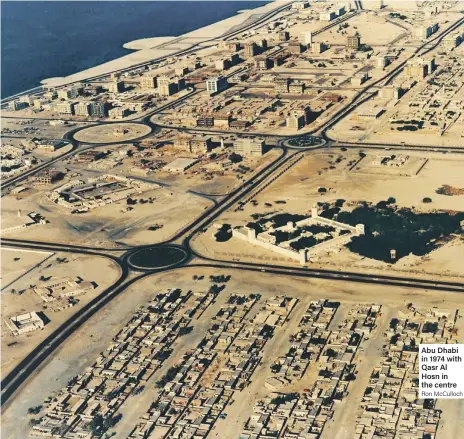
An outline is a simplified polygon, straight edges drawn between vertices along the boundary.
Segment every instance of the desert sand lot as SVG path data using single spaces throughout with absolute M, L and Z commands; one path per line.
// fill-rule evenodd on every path
M 344 30 L 350 35 L 359 32 L 363 44 L 378 46 L 386 46 L 402 34 L 404 30 L 394 24 L 387 22 L 383 16 L 379 17 L 376 11 L 369 11 L 369 12 L 353 18 L 348 21 L 349 26 Z M 332 29 L 319 34 L 314 40 L 326 42 L 335 45 L 344 45 L 346 42 L 346 36 Z
M 2 247 L 1 260 L 2 265 L 1 272 L 1 276 L 2 290 L 7 290 L 10 286 L 14 287 L 14 282 L 28 273 L 34 270 L 37 265 L 42 264 L 53 256 L 53 254 L 45 251 L 20 251 L 16 249 L 6 247 Z
M 193 331 L 178 341 L 173 347 L 175 353 L 155 375 L 155 380 L 162 376 L 168 367 L 176 364 L 185 352 L 197 344 L 210 324 L 209 320 L 232 293 L 246 294 L 259 292 L 265 298 L 283 294 L 300 299 L 286 326 L 277 330 L 275 335 L 265 349 L 263 363 L 254 374 L 251 386 L 235 395 L 235 401 L 227 410 L 227 421 L 232 428 L 224 429 L 224 421 L 219 421 L 211 437 L 236 439 L 250 413 L 255 400 L 270 393 L 264 386 L 265 380 L 270 377 L 270 366 L 276 357 L 285 353 L 289 347 L 288 337 L 295 331 L 299 316 L 312 299 L 330 298 L 341 302 L 340 319 L 355 305 L 361 303 L 374 303 L 383 305 L 382 314 L 377 327 L 364 346 L 363 356 L 358 360 L 359 375 L 342 406 L 335 409 L 334 427 L 340 432 L 336 439 L 350 439 L 349 430 L 340 427 L 353 426 L 357 407 L 367 382 L 371 368 L 379 361 L 379 349 L 382 343 L 382 335 L 392 317 L 405 308 L 405 304 L 411 302 L 422 307 L 458 308 L 463 303 L 459 294 L 443 292 L 438 293 L 425 291 L 340 282 L 296 278 L 258 273 L 249 274 L 245 272 L 230 270 L 212 271 L 208 269 L 191 267 L 169 273 L 150 276 L 134 284 L 91 319 L 65 343 L 61 349 L 34 375 L 3 414 L 3 437 L 10 439 L 28 437 L 28 421 L 27 408 L 42 404 L 44 399 L 61 389 L 71 377 L 83 372 L 85 368 L 91 365 L 100 351 L 106 349 L 115 333 L 128 321 L 135 310 L 153 297 L 155 293 L 164 291 L 168 288 L 180 288 L 184 290 L 206 291 L 211 284 L 209 274 L 229 274 L 233 277 L 216 301 L 199 320 L 193 320 Z M 138 396 L 131 396 L 122 408 L 123 417 L 116 427 L 117 437 L 125 438 L 156 396 L 155 390 L 150 386 Z M 462 415 L 456 416 L 463 405 L 455 400 L 444 404 L 443 429 L 448 433 L 439 439 L 459 439 L 459 428 L 464 427 Z M 296 387 L 308 386 L 312 376 L 313 364 L 307 374 Z M 205 275 L 204 281 L 192 281 L 192 275 Z M 322 439 L 333 438 L 329 429 L 323 434 Z M 462 328 L 462 319 L 458 319 L 458 327 Z M 458 339 L 462 342 L 462 330 Z M 344 415 L 349 410 L 348 418 Z
M 408 10 L 417 11 L 418 7 L 417 1 L 413 0 L 388 0 L 381 2 L 388 8 L 392 8 L 404 11 L 404 10 Z M 449 2 L 450 7 L 449 8 L 450 11 L 459 11 L 460 7 L 459 2 Z M 374 5 L 377 3 L 377 5 L 381 4 L 379 0 L 370 0 L 371 4 Z
M 150 127 L 141 124 L 129 123 L 115 123 L 113 124 L 97 125 L 81 130 L 74 135 L 74 138 L 78 141 L 86 143 L 106 143 L 128 141 L 144 136 L 150 133 L 151 131 Z
M 418 174 L 412 177 L 399 175 L 403 171 L 376 167 L 370 163 L 379 156 L 389 156 L 393 151 L 365 151 L 366 156 L 360 160 L 359 152 L 351 149 L 346 152 L 333 150 L 309 154 L 282 176 L 254 198 L 256 206 L 249 202 L 243 207 L 243 211 L 227 211 L 217 219 L 217 223 L 240 227 L 252 220 L 251 214 L 274 213 L 288 213 L 309 214 L 312 207 L 319 202 L 332 202 L 338 199 L 345 199 L 347 203 L 363 200 L 374 203 L 394 197 L 398 206 L 413 208 L 421 212 L 442 211 L 464 211 L 464 195 L 450 196 L 438 194 L 434 192 L 444 184 L 448 184 L 454 187 L 464 187 L 464 177 L 462 170 L 464 159 L 458 155 L 433 153 L 421 154 L 407 152 L 411 159 L 421 160 L 428 159 Z M 349 266 L 351 270 L 363 270 L 407 272 L 420 276 L 426 274 L 460 277 L 464 274 L 461 261 L 464 248 L 464 243 L 458 237 L 421 258 L 411 255 L 401 259 L 394 265 L 356 255 L 345 248 L 338 253 L 320 257 L 319 261 L 311 265 L 315 267 L 333 267 L 338 268 Z M 273 263 L 295 265 L 295 262 L 269 251 L 234 238 L 222 243 L 216 241 L 214 237 L 216 229 L 211 226 L 207 232 L 199 235 L 192 243 L 195 250 L 201 254 L 218 259 Z M 422 202 L 423 197 L 430 197 L 432 201 L 429 205 Z M 328 191 L 324 195 L 317 191 L 322 187 Z M 284 200 L 285 204 L 275 203 Z M 396 155 L 404 154 L 394 151 Z
M 25 214 L 32 211 L 42 214 L 50 223 L 7 234 L 8 238 L 18 238 L 34 240 L 101 246 L 136 245 L 154 243 L 164 241 L 194 219 L 212 205 L 211 201 L 183 191 L 176 191 L 172 189 L 159 188 L 139 195 L 143 199 L 154 198 L 154 202 L 143 204 L 138 203 L 128 212 L 126 201 L 112 203 L 83 214 L 72 214 L 69 210 L 50 201 L 46 196 L 46 190 L 31 190 L 19 195 L 8 195 L 3 198 L 2 214 L 4 218 L 12 226 L 17 219 L 17 212 L 19 208 Z M 149 226 L 162 225 L 163 227 L 153 231 L 148 230 Z
M 1 346 L 2 352 L 1 361 L 2 375 L 4 376 L 39 343 L 49 335 L 61 324 L 69 318 L 84 305 L 102 292 L 117 280 L 120 274 L 119 270 L 112 261 L 105 258 L 93 256 L 72 255 L 64 253 L 51 253 L 22 250 L 16 250 L 3 246 L 1 253 L 2 265 L 2 276 L 1 307 L 2 317 Z M 95 282 L 96 288 L 78 296 L 79 304 L 59 311 L 47 310 L 48 306 L 39 296 L 29 289 L 31 285 L 39 286 L 51 281 L 58 281 L 68 276 L 74 280 L 78 277 L 91 282 Z M 50 322 L 41 330 L 14 337 L 5 323 L 5 319 L 32 311 L 43 312 Z
M 16 117 L 20 111 L 14 113 L 10 112 L 1 112 L 0 115 L 2 118 L 2 130 L 6 129 L 14 131 L 18 130 L 18 133 L 12 133 L 4 132 L 3 134 L 14 137 L 34 137 L 54 139 L 60 139 L 68 131 L 80 127 L 86 126 L 88 123 L 75 121 L 60 125 L 50 125 L 49 120 L 40 119 L 36 114 L 32 115 L 29 117 Z

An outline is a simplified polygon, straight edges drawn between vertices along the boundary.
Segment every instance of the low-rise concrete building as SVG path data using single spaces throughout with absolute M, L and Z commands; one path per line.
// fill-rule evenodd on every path
M 54 152 L 63 147 L 67 144 L 66 142 L 59 140 L 56 141 L 52 140 L 43 140 L 37 142 L 37 149 L 48 152 Z
M 298 39 L 301 45 L 302 44 L 304 46 L 308 46 L 312 44 L 312 32 L 310 31 L 305 31 L 300 33 Z
M 44 322 L 40 316 L 35 311 L 31 311 L 33 312 L 26 313 L 12 317 L 6 321 L 7 325 L 15 336 L 19 335 L 34 331 L 41 329 L 45 326 Z
M 433 57 L 427 58 L 423 58 L 414 58 L 408 61 L 406 64 L 404 71 L 407 76 L 412 79 L 420 80 L 424 78 L 428 75 L 432 73 L 436 69 L 435 60 Z
M 376 59 L 376 64 L 377 68 L 383 69 L 389 65 L 390 63 L 390 58 L 384 55 L 378 55 Z
M 424 40 L 428 39 L 431 35 L 437 32 L 439 28 L 438 23 L 432 23 L 434 24 L 425 25 L 421 25 L 418 27 L 414 29 L 414 39 L 419 40 Z
M 462 31 L 458 30 L 458 31 L 453 32 L 444 37 L 443 42 L 444 47 L 448 50 L 451 50 L 459 46 L 464 40 L 464 31 Z
M 41 172 L 37 174 L 33 177 L 33 181 L 37 184 L 52 184 L 64 178 L 64 173 L 55 169 L 48 169 L 46 170 Z
M 105 84 L 105 85 L 107 89 L 110 93 L 119 93 L 123 91 L 124 91 L 124 82 L 119 80 L 120 79 L 116 79 L 114 80 L 109 82 Z
M 108 105 L 106 102 L 94 101 L 95 102 L 90 102 L 90 107 L 89 112 L 90 110 L 90 116 L 95 117 L 106 117 L 108 114 Z
M 14 111 L 18 111 L 27 107 L 28 106 L 27 103 L 21 101 L 17 99 L 13 99 L 15 100 L 10 101 L 8 105 L 9 110 Z
M 255 58 L 255 67 L 259 70 L 266 70 L 272 67 L 272 63 L 269 57 L 265 56 L 259 56 Z
M 383 106 L 373 105 L 368 105 L 366 106 L 361 106 L 361 108 L 357 111 L 356 116 L 359 119 L 371 120 L 372 119 L 378 119 L 385 111 L 385 110 Z
M 296 95 L 301 95 L 303 94 L 305 89 L 305 85 L 303 82 L 299 81 L 292 81 L 290 82 L 288 90 L 289 94 Z
M 244 45 L 244 54 L 245 58 L 251 58 L 259 54 L 259 49 L 258 45 L 254 42 L 249 42 Z
M 277 94 L 281 93 L 285 94 L 289 92 L 289 88 L 290 80 L 289 78 L 283 78 L 279 77 L 274 80 L 274 89 Z
M 288 51 L 291 53 L 298 54 L 302 52 L 303 50 L 303 49 L 300 42 L 297 40 L 293 40 L 295 41 L 290 41 L 288 44 Z
M 74 99 L 78 97 L 81 93 L 82 91 L 82 87 L 78 86 L 74 86 L 70 87 L 67 87 L 59 89 L 57 93 L 57 97 L 61 99 L 67 100 L 68 99 Z
M 121 119 L 128 116 L 130 114 L 130 110 L 128 108 L 124 107 L 116 107 L 108 111 L 108 116 L 113 119 Z
M 322 21 L 329 21 L 329 22 L 333 20 L 337 17 L 337 15 L 335 11 L 329 11 L 327 12 L 321 12 L 319 16 L 319 20 Z
M 346 45 L 348 49 L 353 49 L 357 50 L 359 48 L 361 44 L 361 40 L 359 34 L 354 34 L 356 35 L 348 36 L 347 37 Z
M 200 161 L 198 159 L 182 158 L 177 158 L 172 162 L 162 168 L 165 171 L 176 173 L 182 173 Z
M 158 91 L 159 95 L 162 96 L 170 96 L 174 94 L 178 91 L 178 86 L 176 82 L 170 78 L 166 76 L 162 76 L 157 79 Z
M 72 102 L 66 101 L 62 101 L 64 102 L 60 102 L 56 103 L 55 108 L 56 112 L 60 114 L 69 115 L 74 115 L 74 108 L 75 104 Z
M 356 74 L 351 78 L 351 84 L 354 86 L 360 86 L 365 83 L 368 79 L 368 75 L 367 72 L 360 72 Z
M 322 42 L 314 42 L 311 46 L 311 50 L 313 54 L 320 54 L 324 52 L 328 49 L 328 45 L 326 43 Z
M 384 86 L 379 92 L 379 94 L 380 98 L 389 100 L 394 99 L 396 100 L 400 98 L 401 94 L 401 89 L 397 87 L 393 86 Z
M 66 278 L 43 284 L 37 287 L 32 288 L 33 292 L 39 296 L 44 302 L 52 302 L 62 298 L 66 298 L 73 297 L 84 294 L 88 291 L 94 289 L 94 285 L 90 282 L 86 281 L 78 282 L 68 277 Z
M 288 31 L 280 31 L 278 35 L 278 41 L 281 42 L 285 42 L 289 40 L 290 39 L 290 35 Z
M 212 137 L 205 135 L 201 136 L 179 135 L 174 141 L 174 145 L 177 149 L 186 151 L 192 153 L 206 153 L 212 149 Z

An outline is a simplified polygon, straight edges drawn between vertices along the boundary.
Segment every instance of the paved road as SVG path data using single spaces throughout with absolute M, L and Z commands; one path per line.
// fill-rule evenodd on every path
M 415 278 L 365 274 L 342 271 L 301 268 L 292 268 L 275 265 L 232 262 L 214 260 L 193 252 L 190 246 L 191 239 L 209 225 L 223 212 L 238 203 L 252 191 L 258 188 L 281 170 L 283 166 L 297 154 L 302 152 L 289 152 L 284 146 L 280 156 L 248 180 L 241 186 L 225 196 L 202 215 L 177 233 L 170 241 L 157 245 L 170 244 L 180 241 L 189 256 L 183 265 L 175 268 L 180 268 L 184 265 L 215 268 L 227 268 L 245 271 L 262 272 L 272 274 L 368 283 L 430 290 L 464 292 L 464 284 L 460 283 Z M 119 266 L 121 274 L 118 281 L 85 306 L 64 323 L 36 348 L 9 374 L 2 380 L 2 407 L 9 402 L 21 384 L 23 384 L 39 365 L 45 361 L 70 335 L 111 300 L 136 281 L 161 270 L 150 270 L 129 279 L 130 268 L 127 260 L 130 255 L 143 248 L 152 247 L 148 245 L 118 249 L 103 249 L 91 247 L 8 239 L 2 239 L 2 245 L 18 248 L 31 248 L 96 255 L 110 258 Z M 361 103 L 372 96 L 368 94 L 370 88 L 384 81 L 388 81 L 402 70 L 404 62 L 384 77 L 364 89 L 357 95 L 352 104 L 338 113 L 321 129 L 321 136 L 333 146 L 340 145 L 327 136 L 327 130 Z M 16 184 L 53 164 L 87 148 L 93 148 L 104 144 L 87 146 L 74 141 L 74 135 L 77 130 L 73 130 L 65 135 L 73 144 L 72 151 L 35 168 L 7 182 L 6 187 Z M 179 103 L 197 91 L 193 90 L 190 94 L 164 106 L 141 118 L 140 122 L 155 127 L 149 120 L 155 114 Z M 453 25 L 438 38 L 421 46 L 418 51 L 424 49 L 427 53 L 439 44 L 442 38 L 463 22 L 464 18 Z M 391 147 L 408 148 L 404 145 L 392 145 Z M 349 144 L 353 146 L 367 147 L 362 144 Z M 271 17 L 262 17 L 262 22 Z
M 415 278 L 373 274 L 355 273 L 355 272 L 306 268 L 292 268 L 277 265 L 239 262 L 230 262 L 211 259 L 201 255 L 197 255 L 201 262 L 196 263 L 195 260 L 188 266 L 204 267 L 226 269 L 232 269 L 255 272 L 260 272 L 270 274 L 285 275 L 295 277 L 317 278 L 350 282 L 366 283 L 373 284 L 418 289 L 455 292 L 464 293 L 464 283 Z M 211 261 L 211 263 L 202 263 L 201 260 Z

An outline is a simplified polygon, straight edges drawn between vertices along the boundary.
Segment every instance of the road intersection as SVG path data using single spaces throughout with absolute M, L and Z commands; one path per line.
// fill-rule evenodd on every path
M 93 315 L 133 284 L 143 278 L 162 271 L 181 270 L 185 267 L 208 267 L 214 269 L 231 269 L 246 272 L 261 272 L 271 275 L 278 275 L 328 279 L 344 282 L 357 282 L 427 290 L 464 292 L 464 284 L 433 279 L 366 274 L 342 270 L 326 270 L 303 267 L 297 268 L 277 265 L 249 263 L 211 259 L 193 250 L 190 244 L 192 239 L 208 227 L 224 212 L 236 206 L 252 192 L 258 189 L 281 170 L 296 154 L 312 154 L 314 150 L 330 148 L 348 148 L 435 151 L 433 147 L 422 145 L 408 146 L 401 144 L 371 144 L 338 142 L 327 133 L 335 124 L 377 93 L 376 87 L 386 84 L 403 70 L 406 60 L 383 77 L 363 89 L 343 108 L 321 127 L 314 131 L 297 136 L 265 136 L 277 139 L 273 147 L 280 150 L 280 155 L 230 193 L 215 199 L 211 207 L 165 242 L 138 246 L 128 246 L 115 249 L 63 244 L 58 242 L 44 242 L 1 238 L 1 244 L 6 247 L 22 249 L 37 249 L 99 256 L 111 259 L 119 267 L 120 275 L 116 282 L 78 311 L 44 340 L 2 380 L 2 407 L 9 403 L 19 388 L 40 365 L 75 331 Z M 39 172 L 88 149 L 108 146 L 112 143 L 89 144 L 77 141 L 74 134 L 89 127 L 86 126 L 70 130 L 62 137 L 73 145 L 71 150 L 4 182 L 1 191 L 5 191 Z M 187 94 L 176 100 L 153 110 L 148 114 L 130 122 L 144 124 L 150 128 L 150 134 L 130 140 L 130 144 L 139 141 L 164 127 L 151 121 L 154 116 L 177 105 L 198 92 L 194 87 Z M 153 264 L 140 262 L 140 253 L 154 251 L 159 255 L 176 248 L 181 256 L 167 264 Z M 463 18 L 453 24 L 439 36 L 419 47 L 414 56 L 422 55 L 434 49 L 446 35 L 464 23 Z M 455 153 L 464 153 L 464 146 L 447 147 L 446 149 Z M 196 131 L 200 130 L 169 126 L 170 130 L 187 131 Z M 213 134 L 231 134 L 227 131 L 207 131 Z M 98 122 L 94 125 L 110 124 L 115 122 Z

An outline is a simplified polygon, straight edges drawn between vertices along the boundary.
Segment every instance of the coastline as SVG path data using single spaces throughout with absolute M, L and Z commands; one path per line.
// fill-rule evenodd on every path
M 127 49 L 134 50 L 134 52 L 104 63 L 64 77 L 47 78 L 41 81 L 41 85 L 53 87 L 63 86 L 69 83 L 81 81 L 97 76 L 109 74 L 117 70 L 125 69 L 158 58 L 173 55 L 181 51 L 186 51 L 207 41 L 211 41 L 220 37 L 232 29 L 241 25 L 251 18 L 255 20 L 264 14 L 268 13 L 284 4 L 288 4 L 292 0 L 274 0 L 267 4 L 254 9 L 237 11 L 236 15 L 185 34 L 178 37 L 157 37 L 141 39 L 126 43 L 122 46 Z
M 177 37 L 171 36 L 167 36 L 165 37 L 154 37 L 144 38 L 136 40 L 131 41 L 122 45 L 123 48 L 130 50 L 134 50 L 134 51 L 153 48 L 159 46 L 172 40 Z

